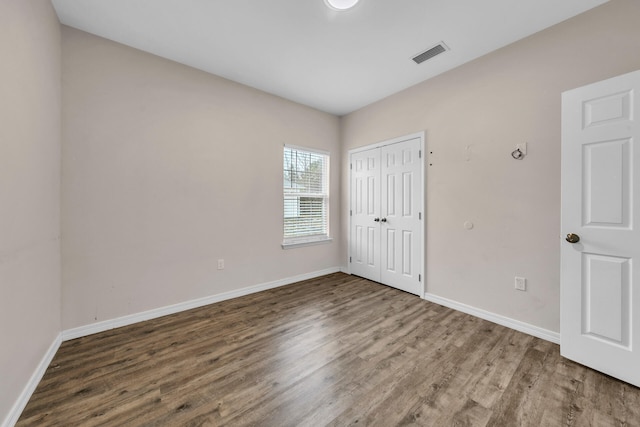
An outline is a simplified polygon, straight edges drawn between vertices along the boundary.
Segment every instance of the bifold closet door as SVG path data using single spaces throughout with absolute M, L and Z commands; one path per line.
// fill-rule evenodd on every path
M 422 245 L 421 227 L 422 215 L 422 176 L 420 152 L 421 144 L 419 137 L 377 148 L 353 153 L 351 157 L 351 229 L 350 234 L 351 273 L 419 295 L 422 289 L 420 276 Z

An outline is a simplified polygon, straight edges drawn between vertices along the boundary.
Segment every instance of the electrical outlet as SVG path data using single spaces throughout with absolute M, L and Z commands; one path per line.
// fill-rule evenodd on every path
M 218 271 L 219 270 L 223 270 L 225 267 L 224 259 L 218 259 L 217 264 Z
M 517 277 L 516 275 L 515 280 L 515 289 L 523 291 L 526 291 L 526 279 L 522 277 Z

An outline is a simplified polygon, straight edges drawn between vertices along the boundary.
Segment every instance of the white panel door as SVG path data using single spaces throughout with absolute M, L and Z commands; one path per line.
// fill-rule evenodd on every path
M 351 214 L 350 237 L 350 273 L 418 295 L 422 295 L 422 260 L 423 230 L 422 223 L 423 195 L 422 166 L 420 156 L 422 142 L 420 137 L 396 141 L 376 148 L 353 152 L 350 157 L 351 171 L 351 189 L 350 204 Z
M 351 232 L 350 239 L 351 273 L 376 281 L 380 281 L 380 189 L 379 185 L 380 175 L 380 149 L 374 149 L 351 154 Z
M 420 139 L 416 138 L 410 140 L 381 147 L 381 217 L 380 221 L 381 233 L 381 282 L 414 294 L 420 294 L 421 285 L 419 276 L 421 265 L 421 229 L 422 189 L 421 162 L 419 157 L 420 145 Z
M 561 254 L 561 354 L 568 358 L 640 387 L 640 230 L 640 147 L 635 146 L 640 138 L 640 127 L 637 116 L 640 106 L 640 72 L 635 72 L 562 93 L 562 228 L 563 236 Z

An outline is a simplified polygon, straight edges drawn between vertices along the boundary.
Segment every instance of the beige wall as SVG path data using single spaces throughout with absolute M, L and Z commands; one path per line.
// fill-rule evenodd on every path
M 0 424 L 6 416 L 45 354 L 60 332 L 60 26 L 49 0 L 3 0 L 0 4 L 0 247 Z
M 63 329 L 71 328 L 254 285 L 339 266 L 342 259 L 339 239 L 329 244 L 282 250 L 282 148 L 284 143 L 330 150 L 332 183 L 331 226 L 334 234 L 339 234 L 340 155 L 338 118 L 74 29 L 62 27 L 63 101 L 63 199 Z M 217 271 L 217 258 L 225 258 L 226 269 Z
M 633 0 L 613 0 L 607 4 L 346 116 L 342 120 L 343 156 L 350 149 L 425 129 L 427 152 L 431 152 L 426 171 L 426 280 L 427 292 L 554 331 L 559 331 L 560 165 L 560 95 L 562 91 L 640 68 L 640 2 Z M 528 142 L 528 156 L 522 161 L 513 160 L 510 155 L 516 144 Z M 514 291 L 515 275 L 527 277 L 528 292 Z M 468 232 L 463 226 L 464 221 L 471 221 L 476 226 Z M 343 170 L 343 187 L 347 188 L 347 176 L 346 161 Z M 343 224 L 343 246 L 347 238 L 345 217 Z M 344 204 L 348 201 L 346 191 L 342 197 Z

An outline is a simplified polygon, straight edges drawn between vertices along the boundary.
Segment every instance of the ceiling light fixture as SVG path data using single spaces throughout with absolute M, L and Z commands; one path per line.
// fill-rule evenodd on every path
M 339 11 L 343 11 L 349 9 L 353 7 L 357 4 L 359 0 L 325 0 L 325 4 L 332 9 Z

